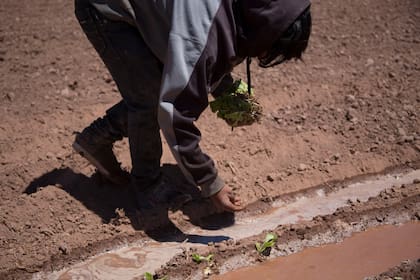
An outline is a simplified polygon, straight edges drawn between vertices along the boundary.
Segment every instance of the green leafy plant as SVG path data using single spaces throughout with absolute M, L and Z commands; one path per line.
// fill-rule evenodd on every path
M 202 261 L 211 262 L 213 258 L 213 254 L 210 254 L 206 257 L 202 256 L 198 254 L 194 253 L 193 255 L 192 253 L 192 259 L 197 263 L 201 263 Z
M 165 277 L 155 279 L 153 275 L 151 273 L 147 272 L 144 275 L 144 280 L 168 280 L 167 276 L 163 276 Z
M 266 256 L 270 255 L 271 250 L 272 248 L 276 243 L 278 238 L 276 234 L 272 233 L 268 233 L 265 238 L 265 239 L 262 244 L 258 242 L 256 243 L 255 244 L 256 249 L 258 252 L 259 253 Z
M 209 103 L 212 112 L 217 113 L 217 117 L 218 117 L 226 121 L 232 128 L 246 125 L 250 125 L 261 120 L 262 108 L 255 98 L 251 89 L 251 95 L 248 91 L 248 84 L 240 80 L 236 80 L 228 90 Z
M 212 267 L 214 267 L 215 264 L 213 260 L 213 254 L 209 254 L 208 256 L 203 256 L 196 253 L 195 252 L 192 256 L 193 261 L 197 263 L 206 262 L 207 266 L 204 268 L 203 273 L 205 277 L 206 277 L 210 276 L 213 272 Z

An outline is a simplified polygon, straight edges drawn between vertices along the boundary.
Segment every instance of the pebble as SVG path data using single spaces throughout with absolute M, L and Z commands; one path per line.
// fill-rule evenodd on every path
M 15 98 L 15 94 L 12 92 L 10 92 L 6 94 L 6 96 L 9 101 L 13 101 Z
M 266 176 L 268 177 L 266 177 L 268 181 L 273 182 L 274 181 L 274 177 L 270 174 L 268 175 Z
M 228 245 L 222 242 L 223 243 L 220 243 L 218 247 L 218 251 L 223 252 L 225 252 L 227 250 L 228 246 Z
M 356 110 L 350 108 L 346 111 L 346 115 L 345 116 L 347 120 L 353 122 L 355 122 L 359 119 L 356 116 L 357 113 Z
M 365 66 L 368 66 L 366 67 L 373 65 L 374 64 L 374 60 L 372 58 L 368 58 L 366 62 Z
M 350 94 L 345 96 L 345 101 L 351 103 L 355 102 L 356 100 L 355 96 Z
M 69 96 L 69 88 L 67 87 L 61 90 L 61 95 L 66 97 Z
M 68 246 L 64 243 L 62 243 L 59 245 L 59 249 L 62 254 L 67 255 L 69 252 Z
M 402 139 L 403 142 L 407 142 L 409 143 L 414 141 L 415 140 L 414 136 L 410 135 L 411 136 L 403 136 Z
M 398 135 L 403 137 L 407 135 L 406 134 L 405 130 L 401 127 L 400 126 L 397 130 Z
M 304 171 L 308 169 L 308 166 L 305 164 L 301 163 L 301 165 L 300 163 L 297 170 L 300 171 Z
M 50 152 L 47 152 L 46 154 L 46 158 L 49 159 L 50 159 L 54 158 L 54 154 Z
M 341 154 L 337 153 L 333 155 L 332 158 L 333 160 L 337 161 L 341 158 Z

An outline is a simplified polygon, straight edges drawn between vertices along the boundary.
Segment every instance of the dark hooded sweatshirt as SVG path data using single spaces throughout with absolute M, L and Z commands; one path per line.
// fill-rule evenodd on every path
M 201 188 L 203 196 L 208 197 L 218 192 L 223 186 L 223 181 L 218 177 L 216 168 L 212 159 L 202 151 L 199 145 L 201 133 L 194 123 L 208 105 L 208 95 L 231 70 L 247 56 L 254 57 L 269 49 L 273 43 L 294 21 L 310 5 L 309 0 L 144 0 L 90 0 L 97 10 L 110 20 L 124 21 L 136 27 L 152 51 L 164 66 L 161 81 L 160 98 L 158 118 L 159 124 L 175 158 L 179 166 L 188 180 Z

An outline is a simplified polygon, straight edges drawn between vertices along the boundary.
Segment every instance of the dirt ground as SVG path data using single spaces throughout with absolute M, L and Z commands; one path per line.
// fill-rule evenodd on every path
M 239 193 L 246 204 L 256 201 L 355 176 L 379 172 L 395 166 L 409 166 L 420 160 L 420 3 L 416 0 L 355 0 L 350 2 L 327 0 L 313 0 L 313 36 L 303 62 L 291 63 L 272 69 L 258 69 L 254 62 L 252 69 L 255 92 L 264 108 L 264 116 L 260 124 L 232 130 L 207 109 L 198 122 L 203 135 L 202 147 L 216 161 L 221 177 Z M 92 167 L 71 149 L 74 133 L 81 130 L 119 100 L 118 89 L 74 19 L 72 1 L 24 0 L 20 1 L 2 0 L 0 4 L 0 179 L 0 278 L 21 279 L 43 269 L 56 269 L 124 242 L 150 236 L 148 231 L 170 222 L 167 212 L 146 217 L 136 211 L 129 191 L 124 188 L 118 189 L 103 182 Z M 192 222 L 214 211 L 209 202 L 199 198 L 198 192 L 187 188 L 164 143 L 163 171 L 182 187 L 192 191 L 195 200 L 183 210 Z M 116 144 L 115 152 L 126 168 L 131 168 L 127 141 Z M 237 77 L 245 77 L 243 64 L 233 73 Z M 182 219 L 186 215 L 172 215 L 172 219 Z

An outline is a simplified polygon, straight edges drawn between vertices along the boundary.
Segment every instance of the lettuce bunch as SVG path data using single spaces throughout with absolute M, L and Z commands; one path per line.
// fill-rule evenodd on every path
M 210 107 L 213 113 L 217 113 L 217 117 L 222 119 L 233 128 L 241 126 L 250 125 L 256 122 L 260 121 L 262 113 L 262 107 L 256 100 L 253 93 L 249 94 L 247 84 L 241 80 L 236 80 L 229 89 L 222 94 L 213 101 L 210 102 Z

